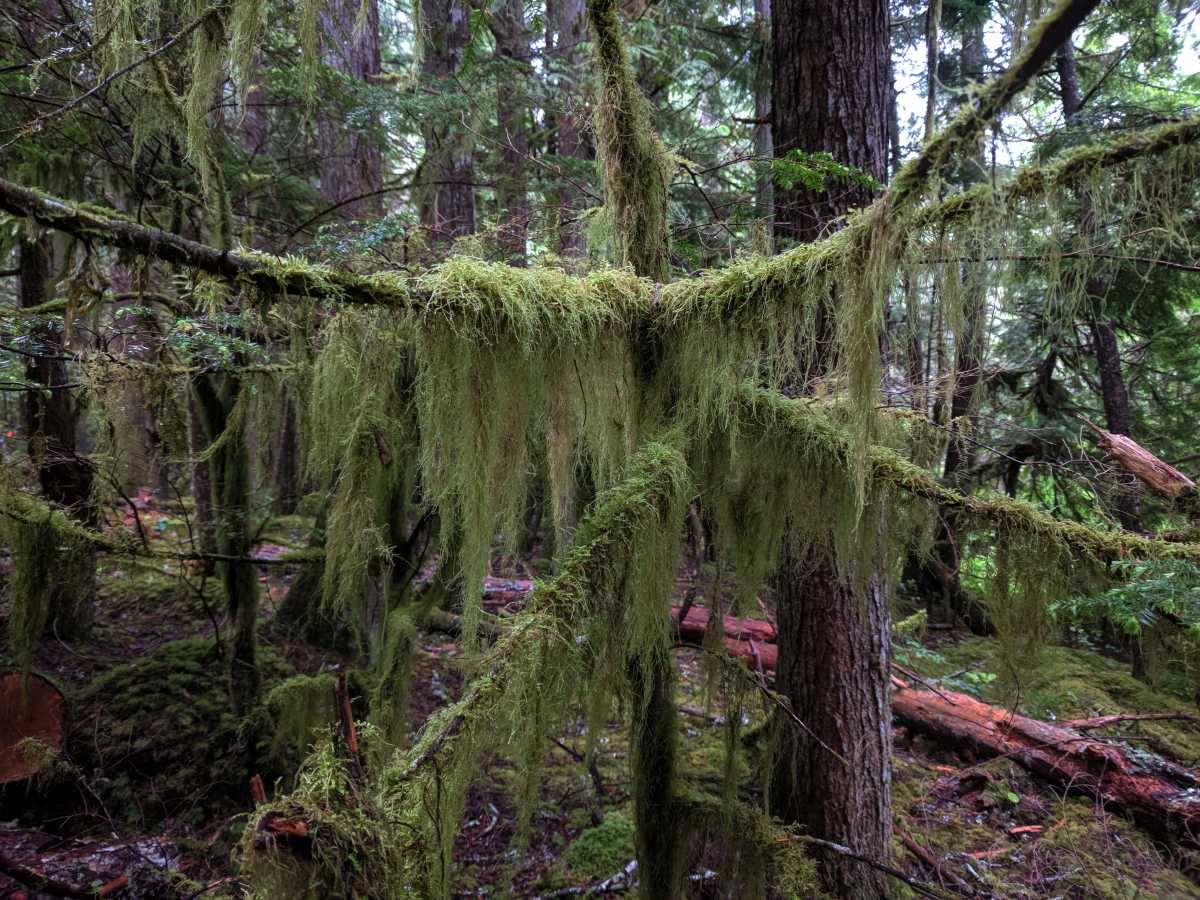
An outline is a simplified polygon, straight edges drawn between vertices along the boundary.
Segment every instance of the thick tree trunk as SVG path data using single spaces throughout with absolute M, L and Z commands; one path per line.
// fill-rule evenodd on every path
M 382 152 L 371 126 L 322 115 L 319 120 L 320 173 L 322 197 L 331 204 L 341 204 L 336 211 L 343 217 L 355 219 L 377 218 L 383 209 L 379 192 L 382 185 Z M 361 0 L 329 0 L 322 4 L 321 20 L 324 36 L 322 56 L 327 65 L 355 80 L 369 82 L 381 72 L 378 0 L 364 0 L 365 20 L 362 30 L 356 30 Z
M 473 233 L 476 229 L 473 159 L 473 143 L 469 134 L 452 122 L 440 125 L 427 121 L 423 128 L 425 159 L 422 167 L 425 184 L 420 212 L 421 222 L 435 245 L 448 245 L 457 237 Z M 420 0 L 422 15 L 422 70 L 425 76 L 442 82 L 438 87 L 446 92 L 455 90 L 450 81 L 460 67 L 469 36 L 469 7 L 465 0 Z
M 795 715 L 809 727 L 805 732 L 787 716 L 776 716 L 775 756 L 770 787 L 770 811 L 785 821 L 802 825 L 808 834 L 843 844 L 871 859 L 886 859 L 890 840 L 891 720 L 889 691 L 890 621 L 887 595 L 875 577 L 859 596 L 826 564 L 785 549 L 776 577 L 778 648 L 777 689 L 788 699 Z M 828 891 L 838 898 L 876 898 L 887 895 L 880 873 L 845 857 L 824 856 L 821 860 L 821 875 Z
M 527 80 L 530 57 L 529 37 L 524 18 L 524 0 L 500 0 L 499 7 L 490 18 L 498 55 L 505 63 L 497 89 L 497 120 L 499 125 L 501 166 L 497 195 L 499 209 L 500 247 L 510 265 L 525 266 L 527 259 L 527 240 L 530 212 L 527 169 L 529 155 Z
M 812 836 L 844 844 L 871 859 L 887 858 L 890 839 L 891 738 L 888 685 L 890 623 L 885 581 L 872 572 L 860 597 L 837 574 L 847 563 L 785 548 L 776 577 L 780 639 L 778 688 L 811 732 L 798 728 L 785 715 L 776 717 L 777 755 L 771 778 L 771 811 L 788 821 L 802 823 Z M 773 63 L 772 117 L 775 156 L 783 157 L 793 150 L 827 153 L 883 182 L 889 145 L 890 59 L 888 7 L 884 0 L 774 0 L 772 11 Z M 846 211 L 872 202 L 870 187 L 829 185 L 827 190 L 779 190 L 775 196 L 775 236 L 807 242 L 837 228 Z M 848 898 L 885 896 L 883 876 L 863 864 L 831 855 L 820 859 L 822 879 L 833 896 Z M 818 323 L 818 339 L 824 344 L 829 326 Z M 829 362 L 823 345 L 815 353 Z
M 882 182 L 885 178 L 888 149 L 889 69 L 890 54 L 888 8 L 883 0 L 774 0 L 772 11 L 773 65 L 772 118 L 776 157 L 783 157 L 793 150 L 830 152 L 838 162 L 858 168 Z M 857 185 L 831 185 L 828 190 L 780 190 L 776 191 L 776 237 L 808 241 L 833 228 L 850 208 L 867 206 L 874 197 L 871 188 Z
M 40 354 L 28 357 L 25 376 L 28 383 L 47 386 L 48 390 L 29 390 L 24 393 L 24 419 L 29 455 L 34 465 L 43 494 L 84 525 L 94 528 L 99 527 L 99 514 L 92 498 L 93 470 L 90 461 L 78 456 L 77 437 L 83 407 L 71 390 L 63 386 L 69 383 L 63 333 L 50 324 L 34 333 Z M 47 624 L 60 638 L 72 639 L 84 636 L 91 627 L 94 612 L 95 556 L 84 551 L 63 554 L 64 570 L 57 573 Z M 20 240 L 18 248 L 18 301 L 21 308 L 35 307 L 46 301 L 50 272 L 50 251 L 47 240 Z

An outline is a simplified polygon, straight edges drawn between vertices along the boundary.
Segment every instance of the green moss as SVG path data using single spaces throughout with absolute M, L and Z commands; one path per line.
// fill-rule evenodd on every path
M 572 875 L 581 879 L 597 880 L 610 877 L 618 872 L 635 857 L 634 839 L 635 831 L 631 818 L 623 812 L 609 812 L 601 824 L 583 831 L 565 850 L 564 859 Z
M 150 829 L 167 817 L 198 825 L 244 805 L 247 792 L 240 721 L 232 711 L 223 664 L 211 640 L 195 639 L 165 644 L 149 656 L 108 671 L 89 684 L 76 698 L 79 719 L 71 734 L 70 753 L 102 797 L 109 812 L 134 829 Z M 266 647 L 260 656 L 263 669 L 270 685 L 288 672 L 288 665 Z M 262 772 L 269 782 L 272 773 Z

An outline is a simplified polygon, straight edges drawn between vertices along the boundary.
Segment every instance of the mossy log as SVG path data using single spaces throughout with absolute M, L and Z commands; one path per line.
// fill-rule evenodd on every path
M 983 702 L 965 694 L 942 690 L 925 690 L 893 676 L 892 712 L 896 722 L 952 745 L 966 748 L 984 757 L 1008 757 L 1048 783 L 1094 799 L 1128 815 L 1153 834 L 1168 841 L 1200 845 L 1196 837 L 1200 823 L 1200 773 L 1138 748 L 1087 736 L 1087 722 L 1074 727 L 1040 721 Z M 747 640 L 742 647 L 726 647 L 737 657 L 769 674 L 774 671 L 765 652 L 773 644 L 751 646 Z
M 921 690 L 895 678 L 892 702 L 894 719 L 911 728 L 983 755 L 1009 757 L 1034 774 L 1059 787 L 1085 795 L 1126 814 L 1160 838 L 1195 845 L 1200 818 L 1200 777 L 1197 772 L 1135 747 L 1091 738 L 1077 730 L 1029 718 L 956 692 Z

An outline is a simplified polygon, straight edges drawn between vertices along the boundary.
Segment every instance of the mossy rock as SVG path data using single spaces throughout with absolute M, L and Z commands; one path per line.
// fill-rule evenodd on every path
M 245 806 L 247 794 L 247 753 L 242 744 L 243 724 L 234 714 L 229 700 L 226 661 L 218 656 L 212 639 L 190 639 L 164 644 L 148 656 L 107 671 L 82 690 L 75 701 L 79 714 L 70 736 L 69 751 L 104 801 L 109 814 L 139 829 L 150 828 L 168 817 L 198 825 L 232 805 Z M 259 649 L 259 662 L 266 690 L 291 673 L 291 667 L 271 649 Z M 266 761 L 265 739 L 257 743 L 255 757 Z

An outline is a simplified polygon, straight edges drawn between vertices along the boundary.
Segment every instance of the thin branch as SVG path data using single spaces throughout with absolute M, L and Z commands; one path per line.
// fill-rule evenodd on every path
M 60 107 L 33 120 L 20 128 L 18 135 L 0 147 L 0 151 L 6 149 L 23 138 L 41 131 L 49 123 L 64 116 L 71 111 L 118 79 L 160 55 L 197 29 L 219 10 L 214 6 L 202 13 L 186 25 L 178 32 L 154 50 L 131 62 L 106 77 L 89 90 Z

